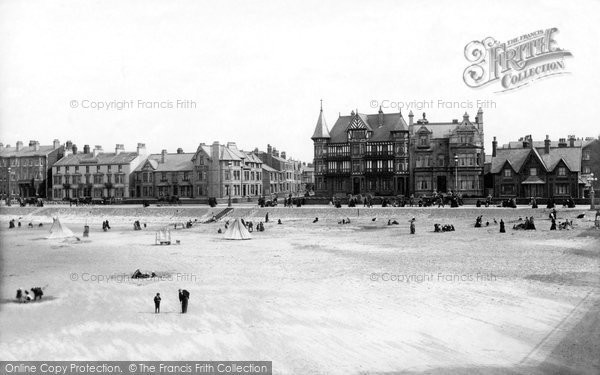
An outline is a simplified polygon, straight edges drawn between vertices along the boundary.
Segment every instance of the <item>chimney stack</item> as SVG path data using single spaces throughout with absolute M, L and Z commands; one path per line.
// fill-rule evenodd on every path
M 137 146 L 137 154 L 140 155 L 146 155 L 146 147 L 145 143 L 138 143 Z
M 165 159 L 167 152 L 166 148 L 165 150 L 164 148 L 161 152 L 161 160 L 160 162 L 164 164 L 165 163 Z
M 496 157 L 497 151 L 497 141 L 495 136 L 493 137 L 492 148 L 492 157 Z
M 72 150 L 72 151 L 74 155 L 77 154 L 77 150 L 78 150 L 76 145 L 74 144 L 73 143 Z
M 86 144 L 85 146 L 84 144 L 83 153 L 85 154 L 89 154 L 90 152 L 90 146 Z
M 53 147 L 54 149 L 58 149 L 60 147 L 60 143 L 58 139 L 54 139 L 53 142 Z
M 549 154 L 550 152 L 550 148 L 551 142 L 549 138 L 549 135 L 546 135 L 546 138 L 544 142 L 544 150 L 545 154 Z
M 68 140 L 65 145 L 65 148 L 69 150 L 71 150 L 72 146 L 72 141 Z
M 409 126 L 412 126 L 413 125 L 413 121 L 414 115 L 411 109 L 409 112 L 408 118 L 409 116 Z
M 563 148 L 567 147 L 566 139 L 564 138 L 560 138 L 559 141 L 558 146 L 559 148 Z
M 16 151 L 20 151 L 23 147 L 23 142 L 21 141 L 17 141 L 16 146 Z
M 378 118 L 378 127 L 384 126 L 383 125 L 383 119 L 384 117 L 383 112 L 381 106 L 379 107 Z
M 177 154 L 183 154 L 183 149 L 182 148 L 178 148 L 177 150 Z
M 569 147 L 574 147 L 574 144 L 576 139 L 574 135 L 569 135 Z
M 97 155 L 103 151 L 101 145 L 96 145 L 93 151 L 93 155 L 94 157 L 99 156 Z M 68 147 L 69 150 L 72 147 Z M 68 141 L 67 144 L 69 143 Z
M 281 153 L 281 158 L 286 159 L 286 153 L 287 152 L 283 151 Z
M 271 155 L 272 153 L 272 147 L 269 143 L 267 146 L 267 154 Z
M 35 151 L 39 151 L 39 142 L 35 140 L 30 140 L 29 145 L 30 149 L 34 150 Z
M 124 145 L 122 144 L 116 144 L 115 149 L 115 155 L 117 155 L 122 152 L 124 151 Z

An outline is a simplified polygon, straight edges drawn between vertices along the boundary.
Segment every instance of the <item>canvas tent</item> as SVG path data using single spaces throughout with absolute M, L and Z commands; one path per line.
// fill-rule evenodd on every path
M 74 233 L 68 228 L 66 226 L 62 225 L 58 217 L 54 217 L 56 218 L 53 218 L 53 224 L 50 230 L 50 233 L 47 239 L 60 239 L 72 237 L 75 237 Z
M 237 240 L 242 240 L 251 239 L 252 237 L 250 233 L 242 223 L 240 219 L 238 218 L 229 226 L 224 235 L 224 239 Z

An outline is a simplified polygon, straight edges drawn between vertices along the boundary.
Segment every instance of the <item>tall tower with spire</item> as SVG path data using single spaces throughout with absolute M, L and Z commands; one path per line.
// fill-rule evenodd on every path
M 311 138 L 314 144 L 314 161 L 315 187 L 315 194 L 323 194 L 327 193 L 326 173 L 327 167 L 326 163 L 327 155 L 327 145 L 331 139 L 329 131 L 323 112 L 322 100 L 321 99 L 320 111 L 314 132 Z

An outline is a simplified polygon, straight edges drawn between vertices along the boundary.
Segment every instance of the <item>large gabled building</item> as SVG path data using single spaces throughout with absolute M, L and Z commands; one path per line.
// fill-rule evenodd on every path
M 409 193 L 409 128 L 401 113 L 384 114 L 381 108 L 377 114 L 362 114 L 354 111 L 348 116 L 339 116 L 330 131 L 321 108 L 312 138 L 314 146 L 314 162 L 315 194 L 323 196 L 331 196 L 343 194 L 402 195 Z
M 484 185 L 483 180 L 485 159 L 484 150 L 483 112 L 480 108 L 473 122 L 465 112 L 462 121 L 456 120 L 449 122 L 429 122 L 424 112 L 421 119 L 415 122 L 412 111 L 409 115 L 411 192 L 417 196 L 451 192 L 466 196 L 483 196 Z
M 215 141 L 212 145 L 200 144 L 191 160 L 194 166 L 194 197 L 223 198 L 229 197 L 238 198 L 260 197 L 263 193 L 262 160 L 253 152 L 248 152 L 238 149 L 234 142 L 229 142 L 224 146 Z
M 501 198 L 529 198 L 533 197 L 546 198 L 565 198 L 569 197 L 578 198 L 583 196 L 583 189 L 585 182 L 581 179 L 582 149 L 582 142 L 570 136 L 568 140 L 562 137 L 558 142 L 551 141 L 547 135 L 543 142 L 534 142 L 529 134 L 516 142 L 511 142 L 498 149 L 496 139 L 492 142 L 492 163 L 490 172 L 494 182 L 494 196 Z

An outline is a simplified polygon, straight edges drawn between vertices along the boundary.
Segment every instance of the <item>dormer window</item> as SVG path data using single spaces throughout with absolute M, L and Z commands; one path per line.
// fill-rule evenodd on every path
M 420 134 L 418 140 L 418 146 L 423 147 L 428 147 L 429 145 L 429 138 L 427 134 Z

